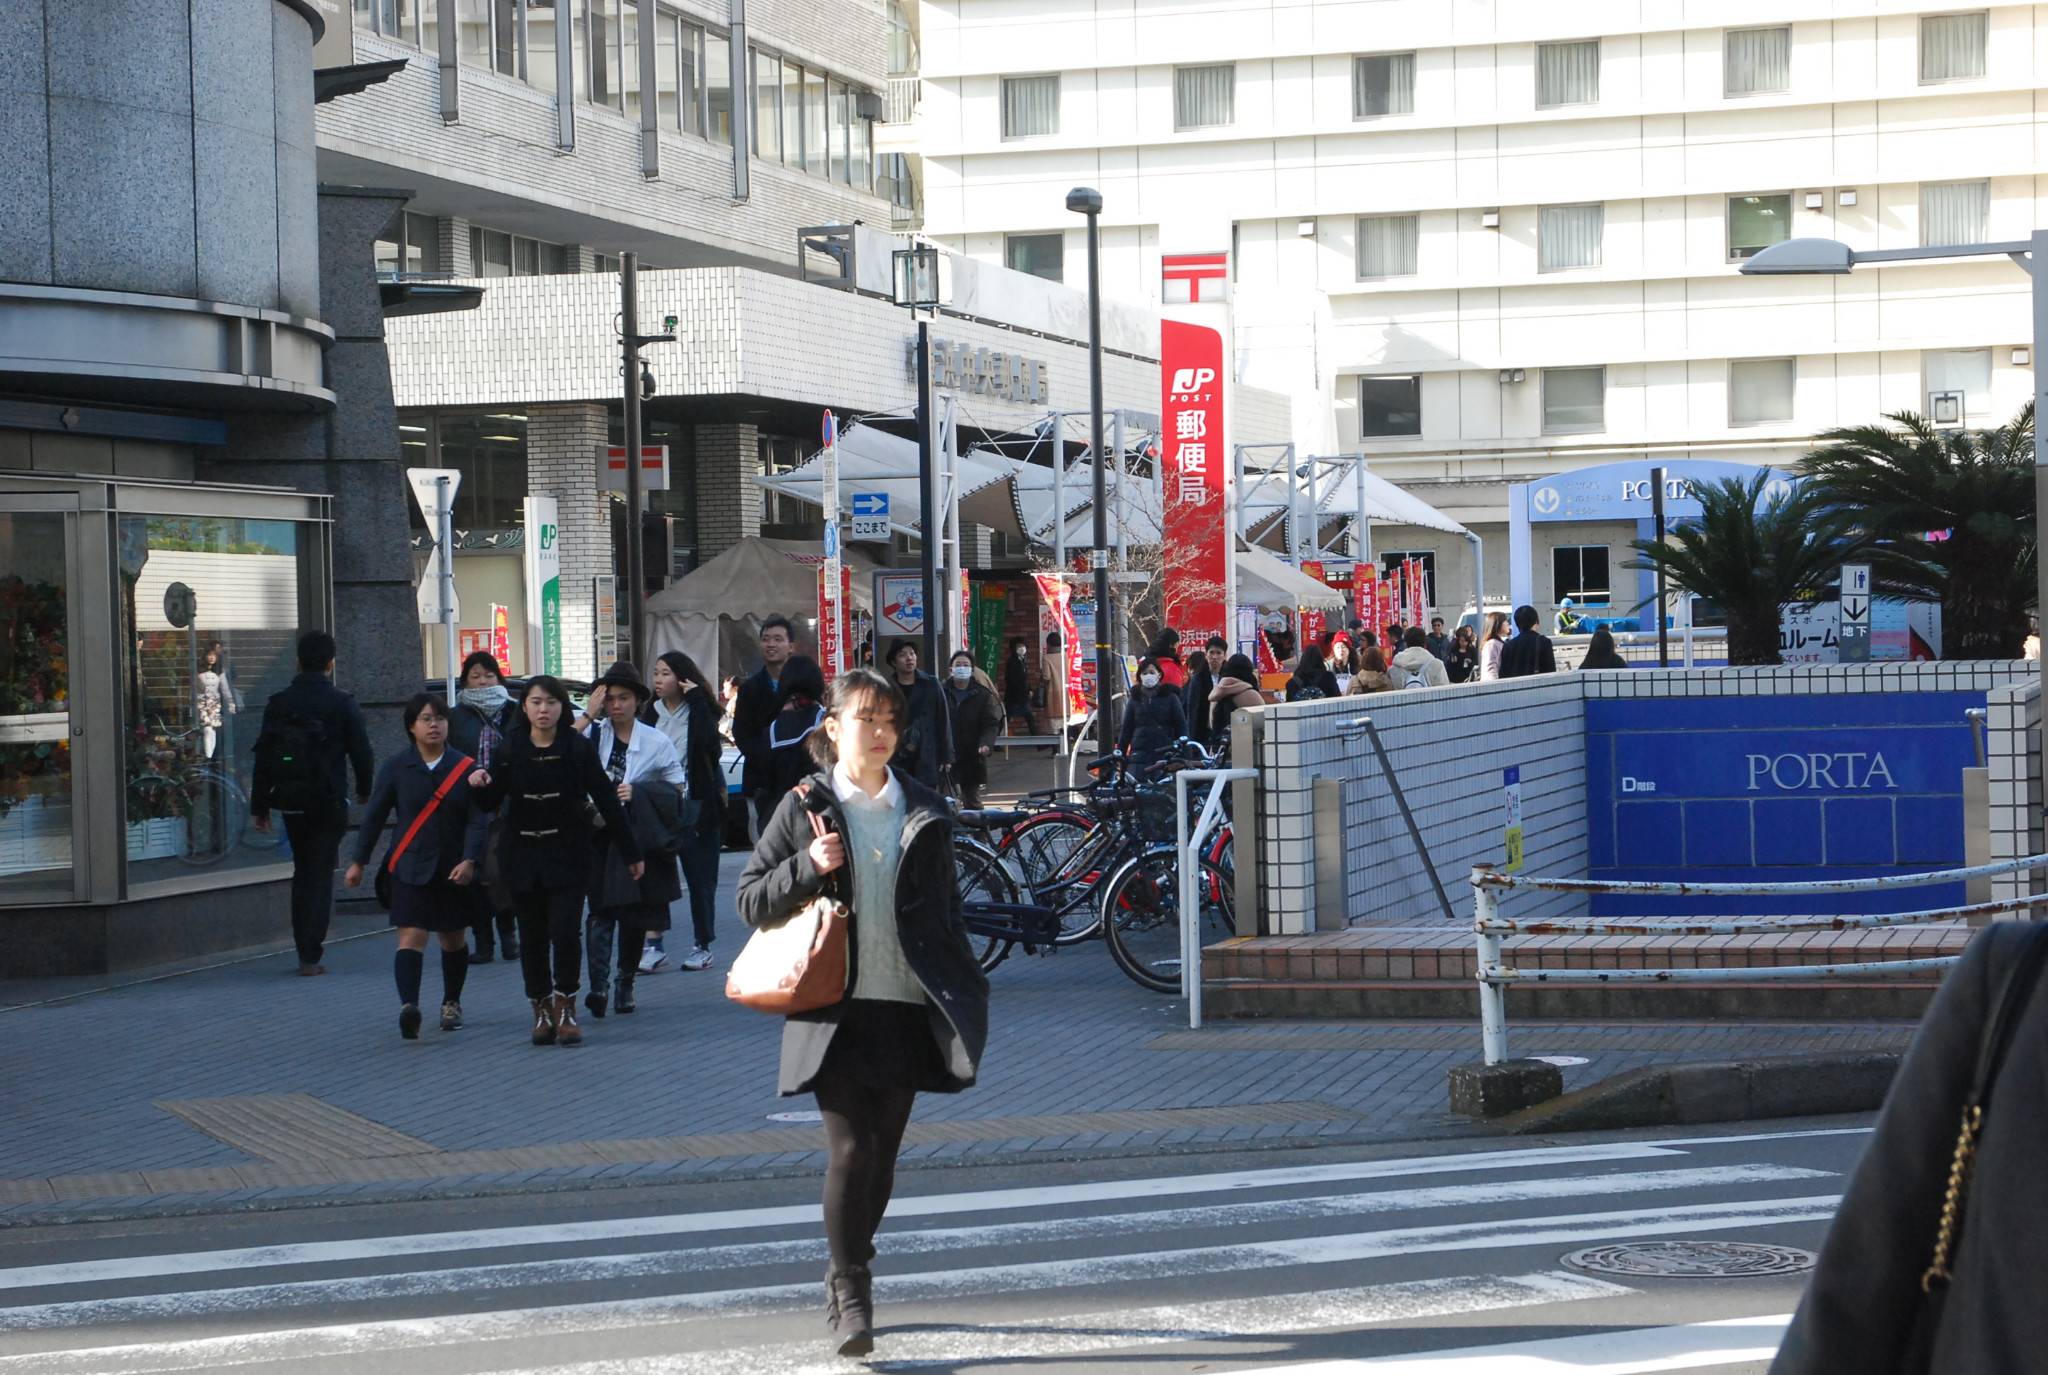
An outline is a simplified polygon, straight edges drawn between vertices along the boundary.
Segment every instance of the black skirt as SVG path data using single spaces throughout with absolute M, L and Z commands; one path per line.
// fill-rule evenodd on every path
M 829 1078 L 876 1088 L 908 1089 L 922 1092 L 948 1091 L 949 1076 L 930 1022 L 929 1004 L 865 999 L 848 999 L 815 1080 Z
M 434 932 L 463 931 L 469 927 L 474 911 L 470 889 L 447 884 L 414 885 L 394 878 L 391 882 L 389 924 L 395 928 L 413 928 Z

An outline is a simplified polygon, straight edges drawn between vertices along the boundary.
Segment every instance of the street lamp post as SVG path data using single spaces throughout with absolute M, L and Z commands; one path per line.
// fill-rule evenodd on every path
M 920 658 L 927 672 L 939 673 L 938 617 L 946 610 L 938 593 L 936 564 L 941 528 L 937 516 L 929 320 L 916 318 L 915 366 L 917 393 L 916 424 L 919 464 L 921 591 L 923 606 L 923 642 Z M 935 310 L 940 303 L 939 250 L 928 244 L 892 253 L 892 274 L 895 303 L 912 311 Z M 830 512 L 827 519 L 836 519 L 837 512 Z
M 2008 256 L 2032 277 L 2032 341 L 2028 357 L 2035 373 L 2035 456 L 2037 524 L 2048 509 L 2048 435 L 2044 435 L 2042 417 L 2048 414 L 2048 392 L 2039 351 L 2043 338 L 2048 336 L 2048 283 L 2044 283 L 2041 265 L 2048 264 L 2048 230 L 2035 230 L 2027 240 L 1879 250 L 1856 250 L 1838 241 L 1819 238 L 1796 238 L 1765 248 L 1743 263 L 1739 271 L 1745 275 L 1845 275 L 1858 265 L 1968 257 Z M 2037 616 L 2048 630 L 2048 558 L 2040 560 L 2037 587 Z
M 647 335 L 638 334 L 637 285 L 637 253 L 625 250 L 620 257 L 623 400 L 623 446 L 625 451 L 626 499 L 629 510 L 627 549 L 627 605 L 630 616 L 630 651 L 632 662 L 645 672 L 647 639 L 643 612 L 646 590 L 641 452 L 643 447 L 642 401 L 652 397 L 652 374 L 647 372 L 639 351 L 646 343 L 675 341 L 672 317 L 667 334 Z
M 1106 501 L 1099 253 L 1099 217 L 1104 204 L 1101 192 L 1085 187 L 1069 191 L 1065 207 L 1086 217 L 1089 329 L 1090 430 L 1093 459 L 1093 524 L 1090 563 L 1094 575 L 1097 685 L 1097 754 L 1107 753 L 1116 737 L 1114 686 L 1121 679 L 1113 673 L 1115 662 L 1111 639 L 1114 616 L 1108 560 L 1109 533 Z

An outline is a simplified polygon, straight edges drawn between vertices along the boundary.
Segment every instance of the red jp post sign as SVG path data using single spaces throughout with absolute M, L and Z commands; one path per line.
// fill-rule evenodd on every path
M 1198 651 L 1211 635 L 1227 637 L 1225 481 L 1228 456 L 1224 428 L 1222 336 L 1217 329 L 1170 320 L 1161 321 L 1162 424 L 1164 519 L 1164 593 L 1166 621 L 1180 631 L 1182 655 Z

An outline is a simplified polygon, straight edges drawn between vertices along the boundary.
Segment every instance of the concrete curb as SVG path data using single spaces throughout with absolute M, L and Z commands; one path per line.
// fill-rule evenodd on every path
M 1836 1055 L 1812 1055 L 1654 1066 L 1628 1071 L 1495 1120 L 1492 1125 L 1509 1133 L 1570 1132 L 1687 1125 L 1784 1117 L 1805 1117 L 1873 1111 L 1881 1107 L 1902 1057 L 1894 1052 Z

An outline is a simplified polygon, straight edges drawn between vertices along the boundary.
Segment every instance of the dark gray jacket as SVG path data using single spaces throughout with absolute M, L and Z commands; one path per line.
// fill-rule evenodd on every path
M 629 860 L 618 845 L 603 844 L 601 908 L 639 904 L 659 908 L 660 924 L 647 929 L 667 930 L 667 905 L 682 898 L 682 886 L 677 856 L 688 835 L 683 823 L 684 797 L 678 787 L 656 779 L 633 784 L 631 800 L 623 805 L 627 823 L 645 866 L 639 881 L 629 876 Z
M 465 858 L 480 866 L 484 861 L 490 814 L 473 806 L 467 777 L 472 764 L 462 763 L 462 780 L 449 791 L 400 857 L 393 876 L 406 884 L 423 885 L 446 879 L 457 863 Z M 417 749 L 410 746 L 386 758 L 379 767 L 357 839 L 354 861 L 368 868 L 382 830 L 395 811 L 392 845 L 396 846 L 449 775 L 448 769 L 463 755 L 448 749 L 436 769 L 428 770 Z
M 1978 935 L 1946 978 L 1911 1045 L 1827 1237 L 1816 1271 L 1771 1370 L 1773 1375 L 1889 1375 L 1897 1370 L 1921 1296 L 1920 1282 L 1933 1254 L 1963 1104 L 2005 974 L 2035 927 L 2018 922 L 1992 924 Z M 2048 1250 L 2048 1188 L 2041 1166 L 2042 1141 L 2048 1140 L 2048 982 L 2043 982 L 2020 1021 L 1982 1129 L 1948 1296 L 1931 1364 L 1936 1375 L 2003 1375 L 2048 1369 Z
M 929 788 L 938 789 L 942 770 L 950 768 L 954 762 L 954 745 L 951 718 L 938 680 L 919 669 L 911 686 L 903 689 L 907 704 L 907 714 L 893 763 L 899 773 L 907 773 Z
M 973 1084 L 986 1041 L 988 984 L 972 950 L 962 916 L 953 840 L 954 819 L 947 802 L 898 768 L 892 771 L 906 795 L 894 914 L 853 912 L 848 987 L 857 979 L 860 923 L 895 919 L 904 956 L 926 992 L 928 1019 L 949 1074 L 948 1092 Z M 788 919 L 828 885 L 812 865 L 807 850 L 814 836 L 808 810 L 815 809 L 830 829 L 844 834 L 844 819 L 826 773 L 809 778 L 806 792 L 792 791 L 784 796 L 743 870 L 736 895 L 737 911 L 750 927 L 774 926 Z M 783 1096 L 808 1092 L 843 1014 L 843 1003 L 785 1018 L 779 1089 Z M 835 891 L 852 892 L 850 870 Z

